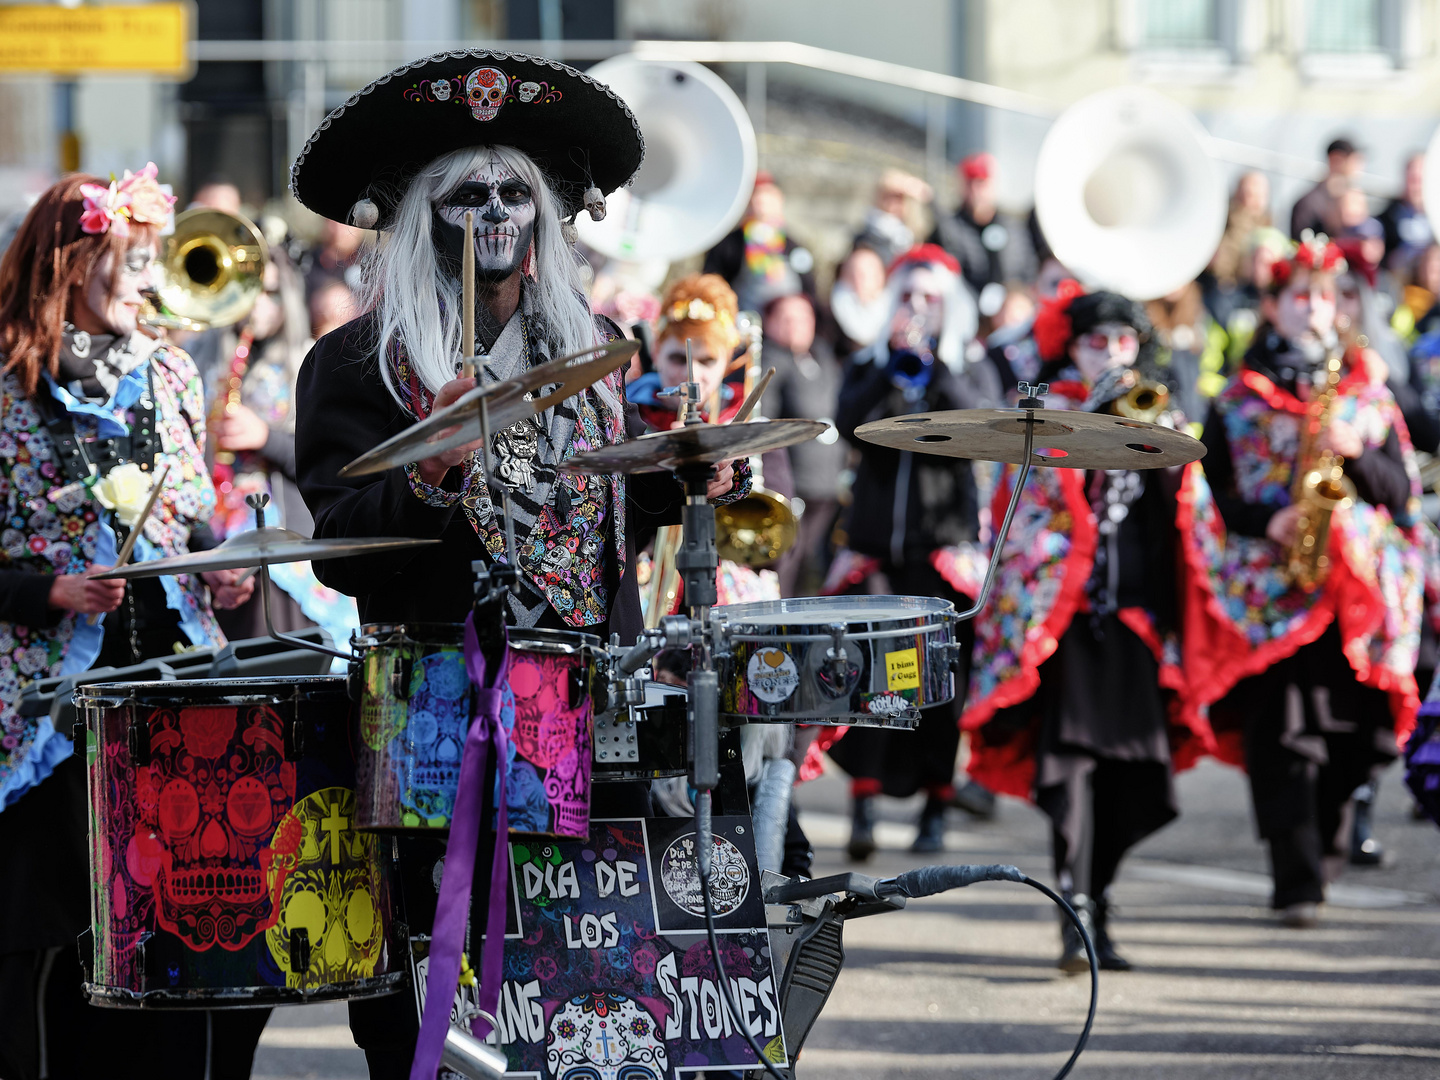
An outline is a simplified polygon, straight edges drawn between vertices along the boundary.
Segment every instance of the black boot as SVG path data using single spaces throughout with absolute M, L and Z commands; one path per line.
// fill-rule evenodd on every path
M 915 853 L 936 853 L 944 850 L 946 803 L 934 796 L 928 796 L 918 822 L 917 835 L 911 846 L 910 850 Z
M 956 786 L 950 805 L 962 810 L 981 820 L 992 820 L 996 814 L 996 795 L 976 781 L 967 778 L 964 783 Z
M 1060 915 L 1061 922 L 1062 952 L 1057 965 L 1060 970 L 1068 974 L 1077 974 L 1089 971 L 1089 961 L 1081 935 L 1066 913 L 1062 911 Z M 1094 943 L 1093 903 L 1083 894 L 1071 894 L 1067 892 L 1063 896 L 1075 911 Z
M 1361 785 L 1354 795 L 1354 810 L 1349 860 L 1354 866 L 1379 866 L 1385 857 L 1383 845 L 1373 836 L 1373 806 L 1378 793 L 1376 783 Z
M 1132 964 L 1117 952 L 1108 933 L 1108 920 L 1111 910 L 1109 901 L 1103 897 L 1094 903 L 1093 930 L 1093 940 L 1100 969 L 1112 971 L 1131 971 Z
M 875 815 L 874 796 L 858 796 L 852 800 L 852 831 L 847 847 L 847 854 L 852 861 L 861 862 L 867 861 L 877 848 L 874 837 Z

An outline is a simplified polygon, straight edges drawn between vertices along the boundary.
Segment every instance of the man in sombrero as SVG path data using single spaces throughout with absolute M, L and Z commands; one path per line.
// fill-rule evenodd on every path
M 319 340 L 299 375 L 296 441 L 299 486 L 315 518 L 315 537 L 401 536 L 444 540 L 417 553 L 318 564 L 321 581 L 357 598 L 362 622 L 457 623 L 471 610 L 472 560 L 504 561 L 504 526 L 491 495 L 494 484 L 506 484 L 518 548 L 519 590 L 508 598 L 507 620 L 517 626 L 575 630 L 632 643 L 643 625 L 633 557 L 655 525 L 679 521 L 682 491 L 670 474 L 590 477 L 560 473 L 564 459 L 644 430 L 627 405 L 619 372 L 544 412 L 493 435 L 494 475 L 485 482 L 475 444 L 377 476 L 340 478 L 344 464 L 471 390 L 476 380 L 456 376 L 462 356 L 484 354 L 481 381 L 506 380 L 531 367 L 619 336 L 614 324 L 590 314 L 572 232 L 577 212 L 603 217 L 605 195 L 630 181 L 643 158 L 643 139 L 631 111 L 609 89 L 571 68 L 545 59 L 472 50 L 434 56 L 397 69 L 361 90 L 322 122 L 292 168 L 292 190 L 301 203 L 325 217 L 381 232 L 364 263 L 364 315 Z M 352 1027 L 376 1077 L 409 1076 L 417 1029 L 414 1005 L 400 995 L 352 1005 Z M 475 212 L 476 342 L 462 342 L 461 269 L 466 210 Z M 595 817 L 645 814 L 646 790 L 639 784 L 612 784 L 596 790 Z M 749 493 L 748 465 L 717 467 L 709 497 L 727 502 Z

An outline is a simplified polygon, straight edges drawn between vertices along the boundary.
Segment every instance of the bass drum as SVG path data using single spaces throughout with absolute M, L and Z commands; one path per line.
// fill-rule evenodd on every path
M 744 722 L 829 723 L 884 727 L 914 728 L 921 709 L 951 701 L 955 693 L 952 657 L 956 655 L 955 636 L 956 612 L 952 603 L 936 597 L 858 596 L 785 599 L 716 607 L 713 612 L 724 619 L 728 652 L 720 654 L 720 713 L 727 719 Z
M 92 876 L 92 946 L 81 950 L 87 965 L 86 992 L 93 1003 L 129 1007 L 235 1007 L 378 996 L 396 990 L 405 979 L 405 942 L 394 911 L 390 843 L 356 829 L 355 765 L 350 746 L 353 707 L 342 678 L 289 678 L 93 684 L 79 689 L 74 698 L 87 732 Z
M 352 668 L 353 690 L 360 703 L 357 749 L 360 804 L 358 828 L 444 835 L 453 814 L 464 742 L 472 718 L 471 683 L 464 656 L 464 624 L 364 625 L 353 642 L 361 657 Z M 507 689 L 500 713 L 513 749 L 507 775 L 507 813 L 511 832 L 573 838 L 588 837 L 591 770 L 594 743 L 592 689 L 599 638 L 577 632 L 510 628 Z

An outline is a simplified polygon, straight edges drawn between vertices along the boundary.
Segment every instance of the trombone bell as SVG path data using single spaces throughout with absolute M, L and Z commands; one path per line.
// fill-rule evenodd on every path
M 730 504 L 715 507 L 717 550 L 720 557 L 754 568 L 764 567 L 773 563 L 795 543 L 797 532 L 797 518 L 788 500 L 758 485 L 744 498 Z

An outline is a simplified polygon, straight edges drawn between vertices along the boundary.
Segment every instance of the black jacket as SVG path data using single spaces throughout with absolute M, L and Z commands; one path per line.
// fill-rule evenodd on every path
M 1031 282 L 1039 270 L 1036 252 L 1027 225 L 1021 218 L 998 211 L 990 223 L 982 227 L 975 221 L 968 206 L 962 205 L 953 216 L 939 218 L 929 241 L 938 244 L 959 261 L 964 279 L 977 293 L 989 283 Z M 991 229 L 989 245 L 985 241 L 986 229 Z
M 321 338 L 303 364 L 297 384 L 296 458 L 299 487 L 313 515 L 316 538 L 399 536 L 442 540 L 442 544 L 405 552 L 318 562 L 314 567 L 321 582 L 357 598 L 362 622 L 462 622 L 473 601 L 471 561 L 488 558 L 482 542 L 460 506 L 432 508 L 414 495 L 401 468 L 380 475 L 340 478 L 339 469 L 359 455 L 414 423 L 385 388 L 378 365 L 374 319 L 365 316 Z M 642 626 L 634 557 L 658 525 L 679 523 L 683 495 L 678 484 L 668 472 L 627 476 L 627 561 L 623 580 L 608 582 L 611 601 L 608 625 L 583 628 L 588 633 L 619 632 L 622 642 L 631 642 Z M 636 435 L 644 426 L 627 404 L 627 427 Z M 610 573 L 616 575 L 613 534 L 608 540 Z M 552 610 L 540 625 L 565 628 Z
M 842 437 L 859 451 L 848 525 L 848 546 L 857 552 L 881 558 L 892 565 L 922 561 L 938 547 L 979 538 L 977 490 L 970 460 L 899 451 L 857 439 L 855 429 L 864 423 L 906 413 L 989 407 L 998 404 L 999 383 L 989 365 L 970 365 L 959 377 L 937 359 L 924 400 L 911 404 L 893 387 L 887 361 L 869 361 L 876 351 L 869 348 L 847 363 L 836 415 L 836 425 Z

